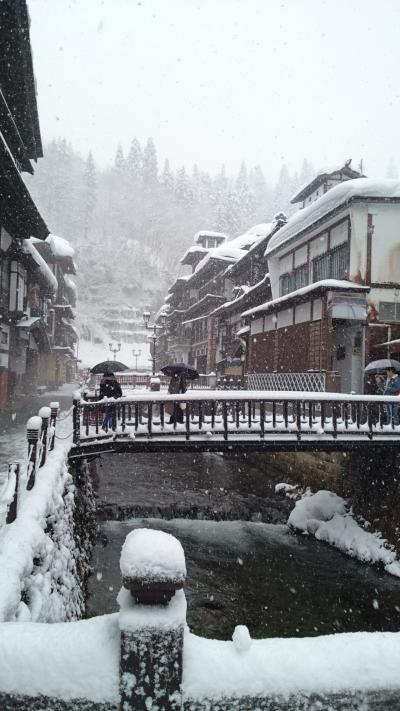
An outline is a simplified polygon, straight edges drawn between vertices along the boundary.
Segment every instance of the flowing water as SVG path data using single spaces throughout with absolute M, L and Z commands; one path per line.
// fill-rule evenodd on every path
M 292 534 L 284 524 L 293 503 L 274 494 L 274 486 L 282 477 L 262 457 L 257 464 L 242 457 L 224 457 L 212 454 L 193 457 L 186 455 L 168 455 L 161 457 L 146 455 L 104 458 L 98 484 L 99 509 L 102 520 L 93 559 L 93 574 L 89 583 L 88 616 L 116 611 L 116 595 L 120 587 L 119 558 L 122 544 L 129 531 L 142 526 L 162 529 L 175 535 L 184 547 L 187 565 L 186 593 L 188 601 L 188 623 L 192 631 L 203 636 L 229 639 L 236 624 L 247 624 L 253 637 L 315 635 L 349 631 L 398 630 L 400 622 L 400 581 L 369 566 L 363 565 L 312 538 Z M 189 520 L 195 514 L 199 520 Z

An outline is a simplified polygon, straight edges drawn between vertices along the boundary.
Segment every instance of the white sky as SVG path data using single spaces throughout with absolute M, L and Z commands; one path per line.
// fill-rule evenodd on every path
M 304 157 L 309 158 L 316 168 L 351 157 L 356 165 L 362 156 L 369 176 L 383 175 L 392 156 L 400 167 L 400 148 L 398 137 L 400 122 L 400 0 L 208 0 L 28 0 L 42 136 L 44 140 L 63 135 L 85 155 L 92 148 L 96 160 L 103 165 L 113 160 L 119 140 L 126 151 L 134 134 L 143 142 L 152 135 L 161 161 L 168 156 L 174 166 L 194 164 L 213 172 L 224 162 L 229 172 L 237 170 L 242 157 L 251 165 L 260 163 L 268 176 L 275 177 L 283 160 L 292 169 L 299 168 Z

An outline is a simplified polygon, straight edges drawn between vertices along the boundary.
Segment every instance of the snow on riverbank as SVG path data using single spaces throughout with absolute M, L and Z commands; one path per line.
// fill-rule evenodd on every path
M 67 456 L 72 440 L 71 423 L 68 417 L 57 429 L 58 437 L 54 450 L 49 452 L 45 465 L 38 470 L 34 487 L 31 491 L 26 491 L 26 462 L 21 469 L 20 494 L 16 521 L 0 529 L 0 566 L 1 574 L 0 597 L 0 620 L 36 621 L 51 622 L 79 617 L 83 608 L 82 592 L 77 580 L 73 532 L 74 486 L 67 467 Z M 28 602 L 22 601 L 23 593 Z
M 400 577 L 400 563 L 392 546 L 379 533 L 366 531 L 356 521 L 347 506 L 346 501 L 332 492 L 321 490 L 311 496 L 308 491 L 296 504 L 288 519 L 288 525 L 306 534 L 312 534 L 319 540 L 334 546 L 344 553 L 366 563 L 381 564 L 388 573 Z

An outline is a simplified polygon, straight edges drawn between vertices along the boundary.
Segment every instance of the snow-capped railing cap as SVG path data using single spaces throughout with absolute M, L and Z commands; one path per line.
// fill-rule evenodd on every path
M 75 390 L 73 394 L 73 400 L 76 401 L 81 401 L 82 395 L 81 391 L 79 390 Z
M 35 431 L 40 432 L 40 431 L 42 427 L 42 418 L 39 416 L 32 416 L 32 417 L 28 419 L 26 427 L 28 432 L 32 432 Z
M 51 408 L 47 406 L 42 406 L 44 407 L 41 407 L 38 414 L 40 418 L 45 419 L 49 419 L 51 416 Z
M 158 530 L 146 529 L 136 529 L 128 534 L 121 551 L 120 566 L 123 586 L 130 591 L 135 600 L 142 604 L 164 604 L 170 601 L 177 590 L 183 587 L 186 576 L 186 566 L 184 553 L 181 543 L 173 536 Z
M 54 402 L 50 402 L 50 407 L 52 410 L 59 409 L 60 405 L 58 401 L 52 401 Z

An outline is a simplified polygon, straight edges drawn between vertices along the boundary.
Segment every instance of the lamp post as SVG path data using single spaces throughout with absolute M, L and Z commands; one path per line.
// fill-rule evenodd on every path
M 132 353 L 135 358 L 135 369 L 137 372 L 138 364 L 138 358 L 141 354 L 141 349 L 135 350 L 137 349 L 133 349 L 132 352 Z
M 121 343 L 118 343 L 116 347 L 112 345 L 114 344 L 113 343 L 109 343 L 109 348 L 112 353 L 113 351 L 114 357 L 114 361 L 116 361 L 116 355 L 121 349 Z
M 156 353 L 157 331 L 161 331 L 165 329 L 167 315 L 164 311 L 160 315 L 161 326 L 157 323 L 151 324 L 149 323 L 150 319 L 150 312 L 146 311 L 143 314 L 143 319 L 146 330 L 152 330 L 154 334 L 149 335 L 149 339 L 152 344 L 152 375 L 155 376 L 156 374 Z

